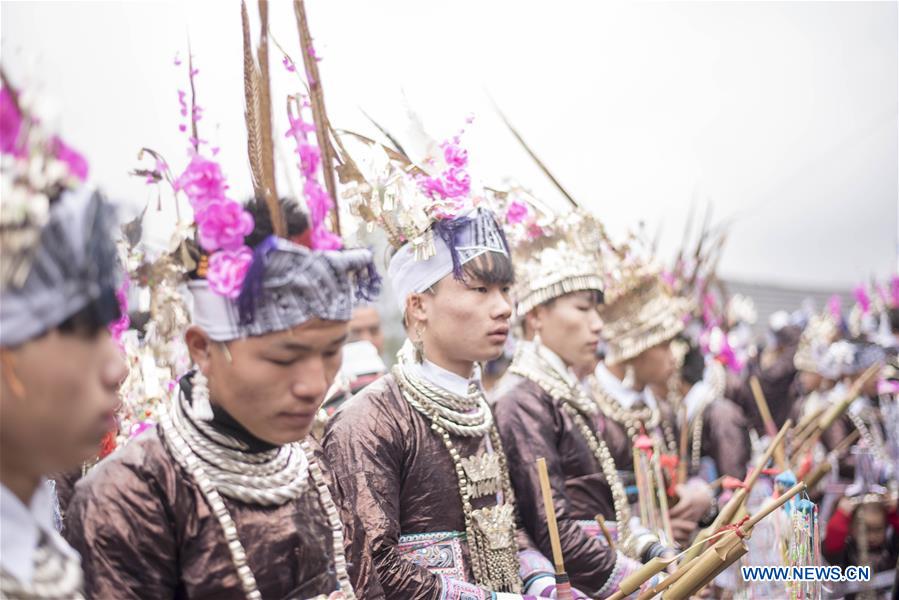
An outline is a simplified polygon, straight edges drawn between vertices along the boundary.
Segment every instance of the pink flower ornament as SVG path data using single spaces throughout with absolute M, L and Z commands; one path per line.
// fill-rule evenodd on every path
M 236 250 L 243 246 L 244 238 L 253 231 L 254 223 L 253 217 L 237 203 L 231 200 L 211 200 L 200 212 L 195 215 L 199 242 L 202 248 L 208 252 L 213 252 L 217 250 Z
M 219 164 L 204 157 L 197 153 L 194 153 L 190 162 L 183 172 L 174 182 L 175 189 L 183 191 L 187 196 L 195 212 L 201 212 L 211 200 L 224 199 L 227 186 Z
M 207 273 L 207 280 L 212 291 L 233 300 L 239 296 L 244 279 L 253 260 L 253 253 L 247 245 L 235 250 L 222 250 L 210 255 Z
M 519 201 L 514 201 L 509 204 L 506 213 L 506 220 L 511 225 L 515 225 L 524 221 L 527 217 L 529 212 L 526 204 Z

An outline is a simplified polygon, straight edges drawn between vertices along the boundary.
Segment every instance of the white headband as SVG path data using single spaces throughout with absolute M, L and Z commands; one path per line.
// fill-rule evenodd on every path
M 401 312 L 404 313 L 407 298 L 410 294 L 423 292 L 448 275 L 453 272 L 453 261 L 451 249 L 440 236 L 429 232 L 433 237 L 435 251 L 434 255 L 425 260 L 417 259 L 411 244 L 406 244 L 399 248 L 390 260 L 388 267 L 388 276 Z M 477 257 L 492 251 L 509 256 L 501 233 L 492 213 L 483 209 L 477 209 L 466 216 L 471 219 L 458 233 L 456 250 L 461 264 L 465 264 Z

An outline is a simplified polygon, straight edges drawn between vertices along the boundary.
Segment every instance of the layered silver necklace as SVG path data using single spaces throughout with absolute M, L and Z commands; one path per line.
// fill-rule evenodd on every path
M 619 535 L 619 544 L 629 556 L 636 556 L 635 539 L 631 532 L 630 523 L 631 515 L 626 493 L 622 484 L 613 458 L 602 436 L 598 435 L 591 423 L 599 410 L 597 403 L 590 397 L 579 382 L 570 380 L 540 353 L 539 346 L 534 344 L 521 344 L 516 353 L 509 371 L 534 382 L 547 394 L 561 404 L 562 409 L 568 414 L 584 438 L 587 445 L 601 469 L 612 494 L 615 514 Z
M 327 517 L 332 536 L 334 561 L 337 580 L 344 598 L 355 599 L 347 571 L 343 543 L 343 527 L 320 468 L 309 445 L 304 442 L 295 442 L 266 451 L 251 453 L 244 442 L 219 432 L 205 422 L 190 418 L 187 398 L 180 394 L 173 400 L 171 409 L 163 408 L 160 415 L 160 424 L 166 444 L 173 457 L 194 479 L 221 525 L 243 589 L 248 599 L 258 600 L 262 598 L 254 575 L 249 567 L 245 550 L 238 537 L 236 526 L 221 496 L 225 496 L 246 503 L 267 506 L 279 506 L 298 498 L 308 490 L 310 477 L 318 495 L 319 502 Z
M 492 413 L 480 388 L 474 382 L 470 385 L 466 397 L 454 394 L 410 373 L 401 354 L 400 361 L 392 371 L 404 399 L 430 422 L 430 428 L 443 442 L 452 460 L 457 477 L 472 570 L 476 583 L 489 589 L 518 593 L 522 589 L 515 543 L 515 521 L 514 496 L 500 437 L 494 425 Z M 453 435 L 468 438 L 488 438 L 492 452 L 463 458 L 453 440 Z M 478 497 L 497 495 L 497 504 L 474 510 L 473 501 Z
M 403 395 L 410 405 L 426 417 L 453 434 L 463 437 L 483 437 L 491 428 L 493 424 L 492 412 L 483 394 L 476 384 L 471 383 L 466 397 L 450 393 L 424 379 L 410 375 L 401 362 L 393 368 L 393 374 L 400 386 L 409 392 Z

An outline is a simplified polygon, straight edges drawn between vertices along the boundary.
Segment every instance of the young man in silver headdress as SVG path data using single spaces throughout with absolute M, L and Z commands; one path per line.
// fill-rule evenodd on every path
M 603 416 L 575 373 L 593 369 L 601 326 L 598 310 L 604 286 L 600 244 L 601 225 L 589 214 L 579 211 L 550 217 L 541 214 L 535 201 L 528 212 L 528 220 L 510 228 L 516 274 L 515 291 L 517 320 L 525 339 L 518 341 L 512 364 L 494 392 L 496 421 L 508 456 L 509 469 L 524 528 L 545 554 L 552 552 L 541 483 L 534 465 L 538 457 L 546 460 L 565 566 L 571 582 L 597 599 L 615 594 L 621 581 L 640 567 L 640 559 L 648 560 L 666 551 L 657 538 L 634 520 L 614 461 L 603 438 Z M 615 539 L 605 540 L 595 519 L 597 514 L 605 516 Z M 542 224 L 537 235 L 529 224 L 538 221 Z

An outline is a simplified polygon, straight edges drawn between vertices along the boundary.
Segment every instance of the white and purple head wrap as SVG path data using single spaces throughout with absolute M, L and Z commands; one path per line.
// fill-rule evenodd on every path
M 406 298 L 411 294 L 423 292 L 452 272 L 457 278 L 462 278 L 462 265 L 488 252 L 495 252 L 509 257 L 509 248 L 504 234 L 491 211 L 480 207 L 463 216 L 452 219 L 436 220 L 431 228 L 435 251 L 434 255 L 424 260 L 418 259 L 410 243 L 399 248 L 389 262 L 388 275 L 401 312 L 405 311 Z

